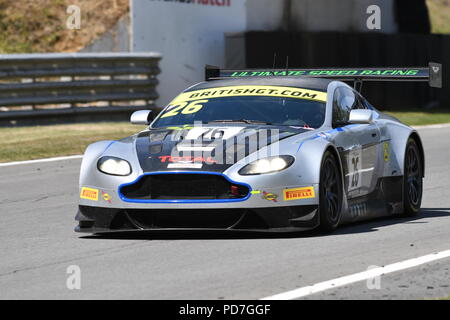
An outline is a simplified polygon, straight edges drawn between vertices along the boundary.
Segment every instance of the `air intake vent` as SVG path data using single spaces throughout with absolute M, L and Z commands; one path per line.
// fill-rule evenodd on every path
M 192 174 L 178 173 L 160 174 L 156 174 L 144 175 L 132 184 L 126 185 L 120 187 L 120 192 L 126 199 L 137 200 L 217 200 L 235 199 L 238 200 L 248 197 L 250 189 L 246 186 L 228 181 L 224 176 L 215 174 Z

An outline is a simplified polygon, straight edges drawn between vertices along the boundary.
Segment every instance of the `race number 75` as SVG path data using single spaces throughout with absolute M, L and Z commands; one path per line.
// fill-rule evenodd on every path
M 171 105 L 168 109 L 161 117 L 161 118 L 165 118 L 175 116 L 181 113 L 182 114 L 192 114 L 197 112 L 203 108 L 203 103 L 207 103 L 209 101 L 207 100 L 198 100 L 190 103 L 188 102 L 181 102 Z

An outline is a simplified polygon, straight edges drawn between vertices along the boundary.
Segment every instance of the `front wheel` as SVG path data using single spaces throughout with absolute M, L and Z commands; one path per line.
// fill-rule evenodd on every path
M 336 229 L 341 219 L 342 201 L 343 194 L 341 177 L 338 165 L 337 164 L 337 160 L 331 152 L 327 151 L 324 155 L 322 162 L 321 168 L 319 188 L 319 210 L 320 222 L 319 229 L 326 232 L 331 232 Z
M 410 138 L 407 144 L 405 153 L 404 166 L 403 193 L 404 216 L 414 216 L 418 214 L 421 205 L 423 188 L 423 170 L 418 147 L 414 139 Z

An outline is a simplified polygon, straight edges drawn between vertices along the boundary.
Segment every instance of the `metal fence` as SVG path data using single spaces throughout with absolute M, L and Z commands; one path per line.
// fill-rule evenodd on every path
M 161 56 L 156 53 L 53 53 L 51 54 L 22 54 L 0 55 L 0 123 L 34 123 L 40 120 L 61 121 L 82 116 L 93 119 L 100 117 L 107 119 L 119 116 L 123 117 L 138 109 L 155 109 L 154 101 L 158 98 L 156 88 L 158 81 L 156 77 L 160 71 L 158 65 Z

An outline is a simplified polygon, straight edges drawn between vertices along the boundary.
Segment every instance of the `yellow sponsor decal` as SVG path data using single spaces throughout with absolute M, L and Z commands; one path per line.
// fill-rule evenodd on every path
M 183 93 L 176 97 L 165 111 L 161 118 L 167 118 L 183 114 L 187 115 L 195 113 L 201 110 L 204 105 L 208 103 L 210 99 L 228 97 L 251 96 L 258 96 L 275 97 L 288 98 L 303 99 L 324 102 L 326 101 L 326 92 L 293 87 L 273 86 L 230 86 L 226 87 L 221 87 L 199 90 Z
M 184 102 L 172 103 L 169 108 L 166 109 L 166 112 L 160 117 L 163 118 L 170 117 L 178 115 L 181 111 L 182 114 L 190 114 L 195 113 L 199 111 L 203 108 L 203 104 L 209 102 L 209 100 L 198 100 L 200 101 Z
M 80 198 L 85 199 L 96 201 L 98 201 L 99 191 L 98 189 L 84 187 L 81 189 Z
M 112 197 L 107 193 L 103 191 L 102 192 L 102 198 L 109 203 L 112 203 Z
M 293 87 L 273 86 L 253 86 L 248 85 L 244 86 L 232 86 L 198 90 L 189 92 L 183 93 L 178 96 L 172 101 L 170 105 L 181 105 L 182 102 L 187 102 L 199 100 L 226 97 L 249 96 L 263 96 L 272 97 L 293 98 L 319 101 L 324 102 L 326 101 L 326 92 Z M 195 105 L 190 107 L 195 110 Z
M 312 187 L 295 188 L 291 189 L 287 189 L 283 191 L 284 199 L 285 201 L 312 198 L 316 197 L 315 196 L 314 187 L 310 186 Z
M 390 157 L 390 147 L 388 142 L 384 142 L 383 148 L 384 150 L 384 161 L 387 162 L 389 161 Z

